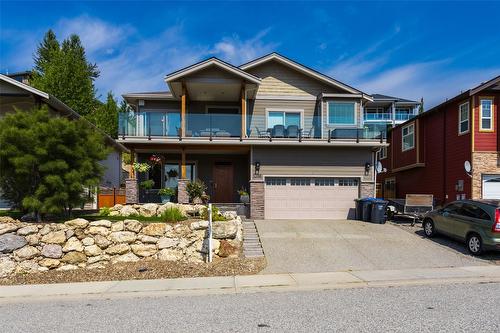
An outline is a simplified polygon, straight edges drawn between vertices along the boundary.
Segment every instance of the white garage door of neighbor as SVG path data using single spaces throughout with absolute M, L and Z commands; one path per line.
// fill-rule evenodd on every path
M 500 175 L 483 175 L 483 183 L 482 187 L 483 199 L 500 199 Z
M 302 177 L 266 177 L 265 190 L 265 219 L 345 219 L 349 217 L 353 217 L 353 210 L 355 206 L 354 200 L 359 197 L 359 182 L 357 178 L 324 178 Z

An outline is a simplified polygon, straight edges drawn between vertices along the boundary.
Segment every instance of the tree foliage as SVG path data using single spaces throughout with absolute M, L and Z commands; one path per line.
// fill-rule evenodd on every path
M 25 111 L 17 110 L 13 113 L 7 115 L 0 120 L 0 187 L 3 193 L 3 197 L 24 211 L 36 212 L 37 216 L 48 213 L 59 213 L 63 211 L 70 213 L 72 208 L 81 206 L 87 200 L 82 194 L 85 188 L 91 188 L 97 186 L 103 173 L 103 168 L 98 162 L 104 160 L 109 152 L 104 143 L 104 138 L 84 120 L 71 120 L 61 117 L 56 117 L 49 114 L 48 110 L 44 108 Z
M 114 138 L 118 138 L 118 116 L 119 108 L 113 95 L 112 92 L 109 92 L 105 103 L 99 103 L 90 117 L 92 122 L 99 128 L 105 132 L 109 135 Z

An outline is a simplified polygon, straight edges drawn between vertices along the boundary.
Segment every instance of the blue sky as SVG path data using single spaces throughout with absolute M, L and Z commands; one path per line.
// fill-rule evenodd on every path
M 1 0 L 0 5 L 0 72 L 24 70 L 32 66 L 32 54 L 48 28 L 53 28 L 60 39 L 72 33 L 80 34 L 90 59 L 98 64 L 101 74 L 95 84 L 103 97 L 109 89 L 118 95 L 128 92 L 166 90 L 163 75 L 212 55 L 237 65 L 274 50 L 368 93 L 380 93 L 416 99 L 424 96 L 427 108 L 500 73 L 500 32 L 497 15 L 500 11 L 500 2 L 316 2 L 144 2 L 76 2 L 9 2 Z

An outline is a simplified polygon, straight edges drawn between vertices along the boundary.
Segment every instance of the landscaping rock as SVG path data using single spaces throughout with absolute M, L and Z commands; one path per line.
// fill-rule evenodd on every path
M 39 232 L 40 235 L 43 236 L 44 236 L 51 232 L 51 230 L 50 225 L 46 224 L 44 225 L 43 226 Z
M 89 264 L 93 264 L 99 262 L 108 261 L 110 260 L 110 256 L 106 254 L 102 254 L 102 255 L 90 257 L 88 257 L 87 262 Z
M 196 247 L 197 251 L 201 253 L 207 254 L 208 252 L 208 239 L 204 239 L 203 241 L 199 241 Z M 216 239 L 212 239 L 212 252 L 217 253 L 219 249 L 220 243 L 220 241 Z
M 161 216 L 165 211 L 173 207 L 176 207 L 176 204 L 174 203 L 169 202 L 167 203 L 162 205 L 158 207 L 157 212 L 156 211 L 157 216 Z
M 15 269 L 16 274 L 22 274 L 38 272 L 40 269 L 40 265 L 37 263 L 33 261 L 22 261 L 17 265 L 16 270 Z
M 64 251 L 62 252 L 69 252 L 73 251 L 82 252 L 84 249 L 83 244 L 75 237 L 71 237 L 64 246 L 62 250 Z
M 142 229 L 142 233 L 149 236 L 161 236 L 165 235 L 166 229 L 166 224 L 164 223 L 150 223 Z
M 123 254 L 130 251 L 130 247 L 128 244 L 122 243 L 123 244 L 119 244 L 108 247 L 105 251 L 106 253 L 110 255 L 114 255 Z
M 17 230 L 17 234 L 23 236 L 25 236 L 39 232 L 38 231 L 38 227 L 35 225 L 31 225 L 24 227 Z
M 4 235 L 0 235 L 0 253 L 10 253 L 25 246 L 27 242 L 25 238 L 21 236 L 13 234 L 2 234 Z
M 109 237 L 110 240 L 115 243 L 133 243 L 136 239 L 137 237 L 135 233 L 128 231 L 121 231 L 117 232 L 112 232 Z
M 212 232 L 213 238 L 218 239 L 233 239 L 235 238 L 238 231 L 238 225 L 233 221 L 216 221 L 218 222 L 213 222 L 212 227 Z
M 177 250 L 167 249 L 163 249 L 156 254 L 154 258 L 165 261 L 177 261 L 182 260 L 184 256 L 182 252 Z
M 111 226 L 111 231 L 114 232 L 119 231 L 123 231 L 124 229 L 124 222 L 122 221 L 118 221 L 120 222 L 114 222 Z
M 137 220 L 126 219 L 125 221 L 124 219 L 125 228 L 126 230 L 131 231 L 137 233 L 142 229 L 143 225 L 142 223 Z
M 104 249 L 108 247 L 111 243 L 106 237 L 99 235 L 95 235 L 94 238 L 95 244 L 101 248 L 102 249 Z
M 229 220 L 235 219 L 238 216 L 236 211 L 227 211 L 222 213 L 222 216 Z
M 143 243 L 151 243 L 156 244 L 158 242 L 158 238 L 150 236 L 144 235 L 140 234 L 142 235 L 139 235 L 138 240 L 142 242 Z
M 151 217 L 156 215 L 158 207 L 158 205 L 154 203 L 149 203 L 142 205 L 139 209 L 139 214 L 142 216 L 147 217 Z
M 43 257 L 49 258 L 58 259 L 62 257 L 63 253 L 62 248 L 60 245 L 52 244 L 48 244 L 43 247 L 41 253 Z
M 16 261 L 20 261 L 32 259 L 40 254 L 40 251 L 36 248 L 32 246 L 28 245 L 24 247 L 14 251 L 14 257 Z
M 66 235 L 64 231 L 56 231 L 54 232 L 50 232 L 42 237 L 41 242 L 45 243 L 54 244 L 61 244 L 65 243 L 66 239 Z
M 1 235 L 15 231 L 19 229 L 20 227 L 20 225 L 19 224 L 11 223 L 4 223 L 0 224 L 0 235 Z
M 120 212 L 118 211 L 111 211 L 109 214 L 109 216 L 112 216 L 110 217 L 115 216 L 120 216 Z
M 110 228 L 112 224 L 111 221 L 107 220 L 98 220 L 96 221 L 90 222 L 89 226 L 100 226 L 108 228 Z
M 67 239 L 68 239 L 74 236 L 75 235 L 75 231 L 72 229 L 68 229 L 70 230 L 66 230 L 65 233 Z
M 13 223 L 19 222 L 13 218 L 9 216 L 0 216 L 0 224 L 4 224 Z M 0 228 L 1 230 L 1 225 Z
M 61 260 L 61 262 L 69 264 L 73 264 L 84 263 L 86 262 L 87 258 L 85 254 L 81 252 L 75 252 L 77 251 L 73 252 L 69 252 L 64 255 Z
M 108 228 L 100 226 L 92 226 L 87 229 L 86 230 L 88 234 L 105 236 L 109 235 L 110 231 Z
M 101 248 L 96 245 L 92 245 L 85 247 L 84 252 L 87 256 L 96 256 L 101 255 L 103 251 L 102 252 Z
M 163 237 L 158 240 L 157 245 L 160 250 L 163 249 L 171 248 L 176 247 L 180 240 L 176 239 L 164 237 Z
M 0 257 L 0 278 L 6 277 L 14 272 L 16 267 L 16 263 L 9 258 L 7 257 Z
M 123 206 L 123 207 L 120 211 L 120 216 L 128 217 L 129 216 L 135 216 L 139 215 L 138 211 L 132 207 L 130 206 Z
M 90 264 L 86 266 L 86 269 L 92 270 L 93 269 L 103 269 L 107 266 L 103 265 L 101 262 L 97 262 L 99 263 Z
M 134 254 L 130 252 L 117 257 L 116 257 L 111 260 L 112 263 L 127 262 L 135 262 L 139 260 L 139 257 Z
M 149 245 L 141 244 L 132 244 L 131 247 L 133 253 L 141 257 L 148 257 L 154 255 L 157 251 L 156 245 L 147 244 Z
M 81 240 L 87 237 L 87 235 L 85 233 L 84 229 L 74 229 L 74 235 L 80 240 Z
M 123 205 L 121 204 L 117 204 L 112 207 L 110 209 L 111 212 L 116 211 L 120 211 L 123 207 Z
M 39 265 L 52 269 L 58 267 L 60 263 L 60 260 L 48 258 L 45 258 L 39 261 Z
M 232 245 L 229 241 L 225 240 L 221 240 L 220 243 L 220 245 L 217 252 L 216 252 L 219 256 L 223 258 L 236 255 L 238 254 L 238 248 Z
M 25 238 L 29 245 L 38 245 L 41 237 L 37 234 L 30 234 L 32 235 L 25 236 Z
M 89 222 L 86 220 L 82 218 L 78 218 L 71 220 L 64 223 L 66 226 L 74 228 L 85 228 L 88 226 Z
M 61 271 L 65 271 L 74 270 L 78 269 L 78 266 L 70 264 L 68 265 L 64 265 L 56 269 L 56 270 Z
M 82 240 L 82 244 L 85 246 L 90 246 L 95 244 L 95 240 L 91 237 L 87 237 L 83 239 Z
M 205 221 L 204 220 L 200 221 L 193 222 L 190 224 L 190 228 L 193 230 L 200 230 L 207 229 L 209 224 L 209 221 Z

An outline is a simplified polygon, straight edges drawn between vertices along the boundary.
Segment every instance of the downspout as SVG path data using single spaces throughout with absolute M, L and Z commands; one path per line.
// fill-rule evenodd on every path
M 378 148 L 374 153 L 373 171 L 374 175 L 373 174 L 374 186 L 374 197 L 377 197 L 377 192 L 376 194 L 377 186 L 377 175 L 376 164 L 378 161 L 378 157 L 380 152 L 382 148 Z
M 447 153 L 446 146 L 446 128 L 447 122 L 446 124 L 447 118 L 447 109 L 445 108 L 443 112 L 444 113 L 443 118 L 443 129 L 442 133 L 443 137 L 443 167 L 442 171 L 443 183 L 443 197 L 444 199 L 443 204 L 448 200 L 446 191 L 447 187 L 447 171 L 446 173 L 447 167 L 447 160 L 446 151 Z

